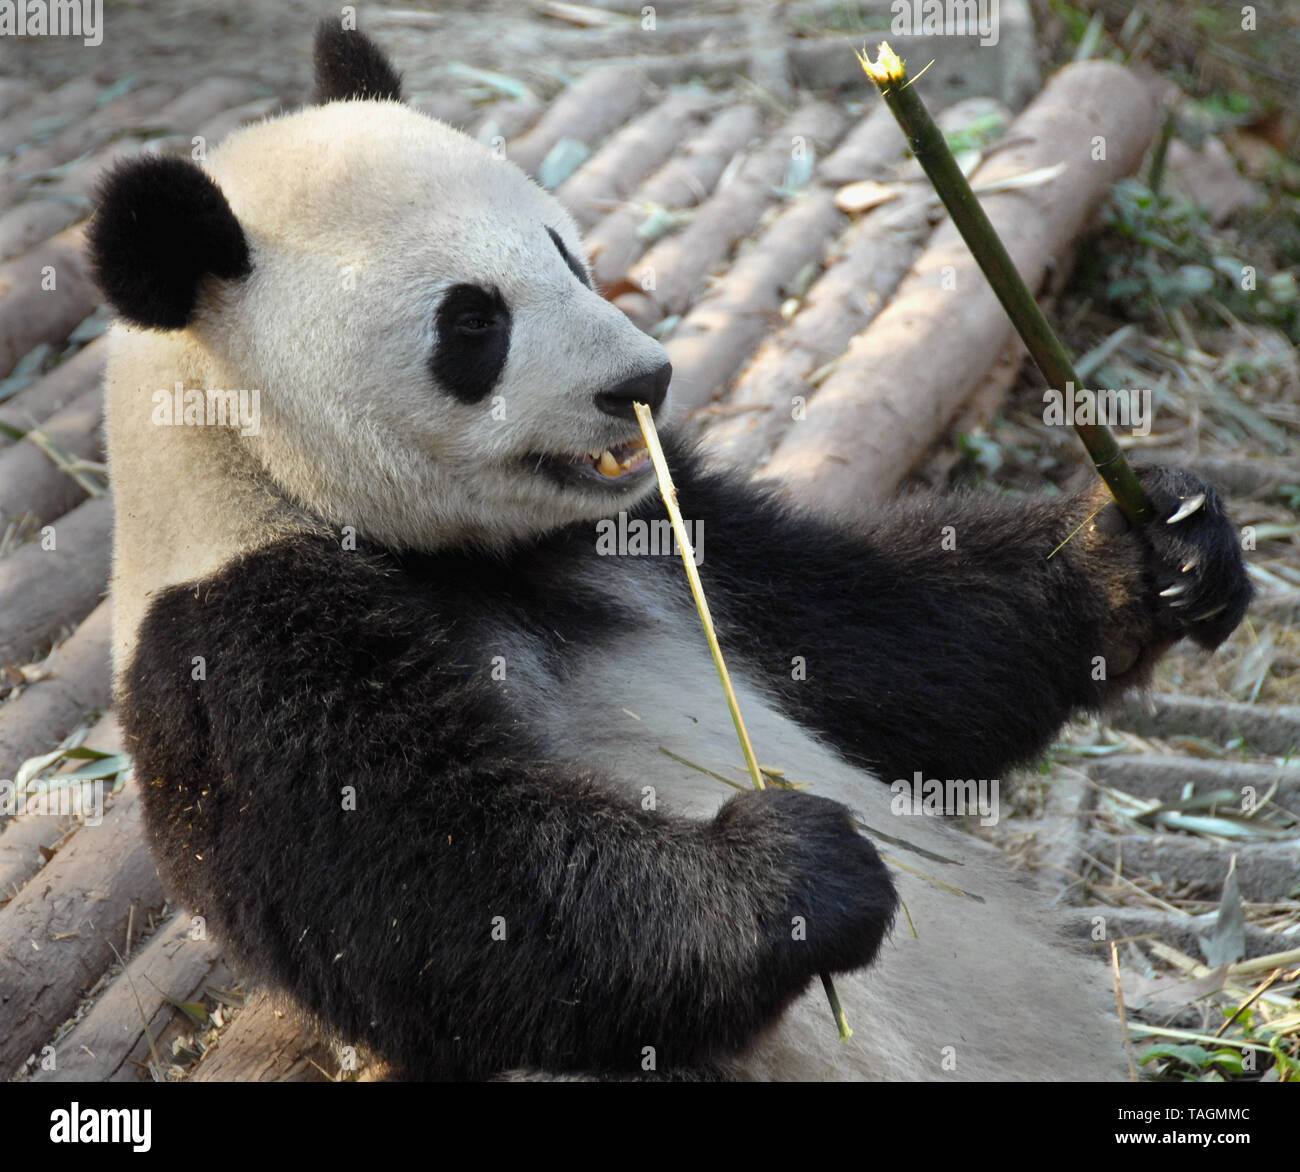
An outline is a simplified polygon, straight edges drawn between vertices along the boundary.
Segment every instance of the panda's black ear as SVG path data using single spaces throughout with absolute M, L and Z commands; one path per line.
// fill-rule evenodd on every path
M 350 99 L 368 99 L 400 101 L 402 97 L 400 77 L 382 50 L 360 31 L 343 29 L 335 19 L 321 21 L 316 33 L 314 55 L 316 89 L 315 100 L 317 104 Z
M 188 325 L 194 315 L 200 282 L 207 276 L 237 280 L 252 271 L 246 236 L 219 186 L 195 163 L 181 159 L 147 156 L 129 160 L 111 172 L 100 188 L 97 209 L 87 233 L 93 269 L 100 288 L 119 314 L 131 324 L 157 329 L 178 329 Z

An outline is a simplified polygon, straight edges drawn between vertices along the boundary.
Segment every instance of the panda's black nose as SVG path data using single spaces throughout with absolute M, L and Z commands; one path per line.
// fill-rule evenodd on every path
M 671 364 L 666 362 L 654 371 L 635 375 L 597 394 L 594 401 L 601 411 L 620 418 L 635 419 L 633 402 L 642 402 L 648 405 L 652 412 L 656 412 L 665 400 L 672 372 Z

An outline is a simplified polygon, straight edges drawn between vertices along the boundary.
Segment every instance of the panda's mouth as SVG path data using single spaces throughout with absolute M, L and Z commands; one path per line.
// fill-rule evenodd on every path
M 610 447 L 594 449 L 572 456 L 544 456 L 537 460 L 537 467 L 564 483 L 622 491 L 636 485 L 652 474 L 651 460 L 644 441 L 640 436 L 626 442 Z

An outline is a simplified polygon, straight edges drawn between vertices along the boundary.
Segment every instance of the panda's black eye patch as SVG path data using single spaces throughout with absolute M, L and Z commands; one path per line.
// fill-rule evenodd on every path
M 546 231 L 569 269 L 584 285 L 590 288 L 591 283 L 588 275 L 580 264 L 568 251 L 559 235 L 551 228 L 547 226 Z
M 499 380 L 509 352 L 511 323 L 510 311 L 500 293 L 467 283 L 450 287 L 441 300 L 435 314 L 435 345 L 429 360 L 430 369 L 439 386 L 463 403 L 475 403 L 486 397 Z

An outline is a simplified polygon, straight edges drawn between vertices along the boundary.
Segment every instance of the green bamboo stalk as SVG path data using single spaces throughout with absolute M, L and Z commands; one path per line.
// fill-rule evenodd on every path
M 722 653 L 696 564 L 693 546 L 678 504 L 676 491 L 649 406 L 634 402 L 634 411 L 640 425 L 684 564 L 689 584 L 752 781 L 755 789 L 765 790 L 765 782 L 746 728 Z M 821 978 L 841 1040 L 846 1042 L 852 1035 L 829 974 L 822 973 Z
M 876 63 L 858 53 L 860 63 L 900 125 L 914 153 L 1049 386 L 1065 392 L 1082 385 L 1065 350 L 1020 275 L 914 87 L 909 81 L 906 65 L 885 42 L 880 43 Z M 1106 483 L 1121 511 L 1136 528 L 1145 525 L 1154 514 L 1148 499 L 1107 425 L 1075 422 L 1074 426 L 1100 478 Z

